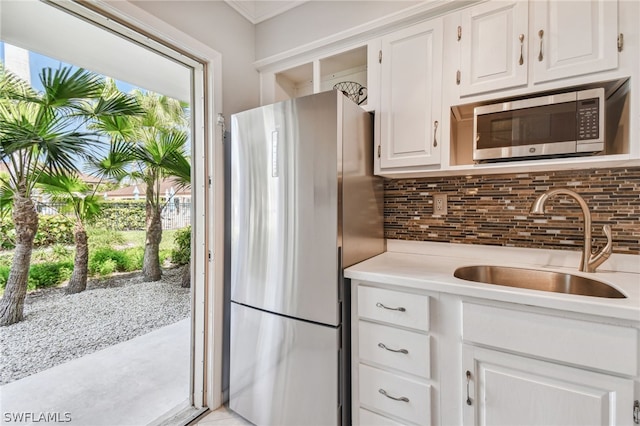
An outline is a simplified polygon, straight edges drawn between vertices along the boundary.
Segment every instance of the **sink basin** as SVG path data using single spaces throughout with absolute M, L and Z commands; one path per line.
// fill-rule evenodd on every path
M 610 298 L 627 298 L 624 294 L 607 284 L 597 280 L 567 273 L 512 267 L 478 265 L 462 267 L 455 270 L 454 276 L 464 280 L 482 283 L 514 287 L 561 293 Z

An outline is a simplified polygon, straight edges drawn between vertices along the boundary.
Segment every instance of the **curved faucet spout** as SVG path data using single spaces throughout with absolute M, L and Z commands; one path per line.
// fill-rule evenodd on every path
M 612 249 L 612 245 L 611 230 L 609 225 L 603 226 L 603 231 L 607 238 L 607 243 L 603 249 L 598 253 L 594 254 L 590 253 L 592 249 L 591 226 L 592 221 L 590 212 L 586 202 L 579 194 L 571 190 L 563 188 L 549 190 L 537 197 L 530 209 L 530 214 L 544 214 L 544 206 L 548 199 L 556 195 L 566 195 L 575 199 L 581 207 L 584 220 L 584 242 L 583 251 L 580 264 L 580 270 L 584 272 L 595 272 L 596 268 L 610 257 Z

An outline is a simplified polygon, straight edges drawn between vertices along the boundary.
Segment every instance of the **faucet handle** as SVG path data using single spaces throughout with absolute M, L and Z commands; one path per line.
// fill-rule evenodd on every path
M 612 250 L 612 236 L 611 229 L 610 225 L 607 224 L 602 227 L 604 233 L 607 238 L 607 242 L 605 246 L 598 252 L 594 254 L 589 254 L 588 265 L 588 272 L 595 272 L 595 269 L 609 258 L 611 254 Z

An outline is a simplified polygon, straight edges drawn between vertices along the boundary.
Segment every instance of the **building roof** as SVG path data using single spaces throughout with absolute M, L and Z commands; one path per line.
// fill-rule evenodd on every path
M 116 189 L 105 193 L 107 199 L 112 198 L 135 198 L 137 188 L 137 195 L 142 198 L 146 195 L 146 185 L 142 182 L 137 184 L 131 185 Z M 191 191 L 190 187 L 181 187 L 174 179 L 164 179 L 160 185 L 160 195 L 163 196 L 167 193 L 171 192 L 172 187 L 175 196 L 191 196 Z

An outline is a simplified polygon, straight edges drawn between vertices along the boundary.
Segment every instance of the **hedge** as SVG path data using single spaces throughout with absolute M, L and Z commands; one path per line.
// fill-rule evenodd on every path
M 100 216 L 90 223 L 93 227 L 120 231 L 137 230 L 144 230 L 146 222 L 146 210 L 144 201 L 132 201 L 130 202 L 113 202 L 115 203 L 106 202 L 101 204 L 101 212 Z
M 73 235 L 74 223 L 68 218 L 61 215 L 40 215 L 38 230 L 34 239 L 34 247 L 41 247 L 56 244 L 73 244 Z M 6 217 L 0 220 L 0 249 L 13 249 L 15 246 L 15 228 L 11 218 Z

